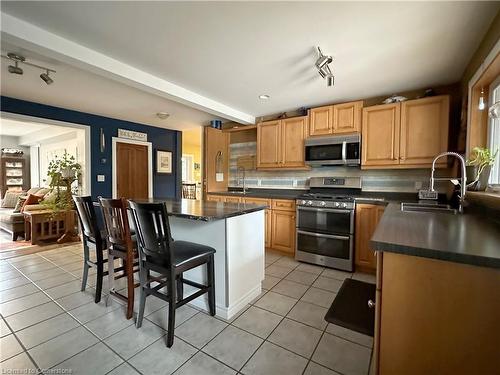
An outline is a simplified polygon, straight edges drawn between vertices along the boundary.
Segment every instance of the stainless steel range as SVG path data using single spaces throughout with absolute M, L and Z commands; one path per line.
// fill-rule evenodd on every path
M 310 192 L 299 197 L 296 202 L 297 211 L 296 250 L 296 260 L 349 271 L 354 271 L 354 223 L 355 203 L 354 196 L 360 192 L 362 180 L 358 177 L 315 177 L 310 179 Z

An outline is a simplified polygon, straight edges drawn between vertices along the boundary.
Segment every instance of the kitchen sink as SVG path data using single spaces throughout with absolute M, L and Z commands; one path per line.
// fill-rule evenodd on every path
M 423 212 L 438 213 L 442 213 L 457 214 L 458 210 L 451 207 L 450 205 L 446 204 L 421 203 L 420 203 L 402 202 L 401 205 L 401 211 L 410 212 Z

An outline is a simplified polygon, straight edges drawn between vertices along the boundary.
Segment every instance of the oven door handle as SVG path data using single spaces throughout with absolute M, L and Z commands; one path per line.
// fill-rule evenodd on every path
M 326 212 L 339 213 L 350 214 L 354 211 L 353 210 L 345 209 L 340 209 L 320 208 L 314 208 L 298 206 L 297 209 L 298 210 L 303 211 Z
M 300 234 L 308 235 L 318 237 L 329 238 L 334 239 L 349 240 L 350 238 L 349 236 L 345 236 L 331 235 L 316 233 L 301 230 L 297 230 L 297 233 Z

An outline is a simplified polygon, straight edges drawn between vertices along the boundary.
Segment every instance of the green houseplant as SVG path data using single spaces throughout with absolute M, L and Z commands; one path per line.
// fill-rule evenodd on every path
M 77 162 L 75 157 L 65 152 L 62 157 L 56 156 L 53 160 L 49 162 L 47 176 L 48 174 L 49 185 L 53 190 L 55 192 L 42 203 L 48 208 L 54 211 L 73 209 L 74 206 L 72 198 L 72 184 L 80 178 L 82 169 L 81 165 Z
M 498 151 L 497 149 L 494 153 L 489 149 L 480 147 L 474 147 L 471 153 L 471 157 L 467 161 L 467 165 L 466 170 L 467 174 L 468 186 L 469 190 L 484 191 L 487 187 L 492 165 L 494 164 Z

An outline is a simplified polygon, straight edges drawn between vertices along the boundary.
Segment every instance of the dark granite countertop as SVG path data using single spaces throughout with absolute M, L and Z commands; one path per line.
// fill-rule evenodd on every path
M 155 199 L 135 200 L 140 203 L 146 202 L 165 203 L 170 217 L 171 216 L 179 217 L 194 220 L 208 221 L 219 220 L 241 215 L 257 211 L 266 209 L 267 205 L 262 205 L 238 203 L 225 203 L 208 201 L 184 199 L 169 199 L 153 198 Z
M 372 249 L 381 251 L 398 253 L 486 267 L 500 268 L 500 224 L 475 213 L 468 213 L 455 215 L 446 213 L 412 212 L 404 212 L 400 210 L 400 205 L 396 203 L 389 203 L 371 240 Z

